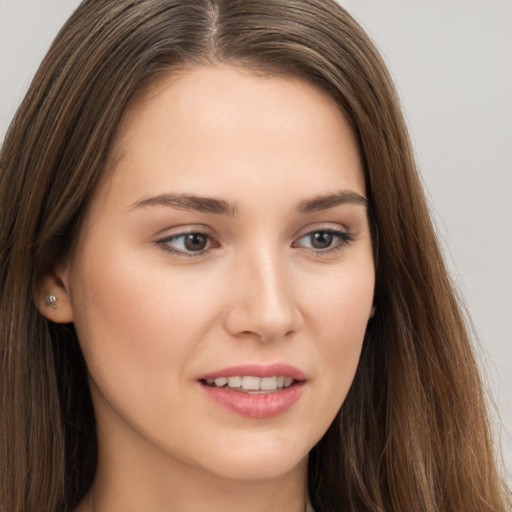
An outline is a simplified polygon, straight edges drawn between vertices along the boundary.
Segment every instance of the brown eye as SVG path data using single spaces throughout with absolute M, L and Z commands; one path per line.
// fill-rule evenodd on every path
M 184 245 L 187 250 L 192 251 L 200 251 L 206 248 L 208 241 L 208 237 L 201 233 L 189 233 L 185 235 Z
M 171 253 L 174 254 L 186 256 L 198 256 L 209 250 L 210 248 L 218 246 L 209 234 L 195 231 L 191 231 L 170 236 L 157 242 L 162 248 Z
M 295 247 L 301 247 L 309 249 L 318 254 L 328 254 L 337 250 L 341 250 L 353 241 L 353 236 L 347 231 L 332 229 L 327 229 L 323 230 L 318 230 L 307 233 L 298 239 L 293 245 Z
M 332 244 L 334 238 L 332 233 L 324 231 L 318 231 L 320 232 L 315 232 L 309 235 L 311 238 L 311 246 L 315 249 L 325 249 L 329 248 Z

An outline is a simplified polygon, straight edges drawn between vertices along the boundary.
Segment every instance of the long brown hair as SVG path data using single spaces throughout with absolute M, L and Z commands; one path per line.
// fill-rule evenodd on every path
M 386 68 L 367 35 L 336 2 L 327 0 L 85 0 L 68 21 L 52 45 L 8 131 L 0 156 L 0 503 L 1 512 L 71 511 L 85 495 L 94 477 L 97 451 L 94 419 L 84 363 L 73 326 L 53 324 L 37 313 L 38 282 L 68 255 L 79 229 L 84 209 L 108 161 L 119 120 L 133 95 L 157 76 L 192 65 L 212 65 L 221 62 L 270 74 L 294 74 L 327 91 L 352 124 L 363 158 L 376 265 L 375 317 L 369 322 L 357 375 L 337 418 L 310 455 L 308 484 L 311 499 L 317 511 L 506 511 L 511 499 L 497 469 L 484 395 L 465 323 L 441 256 L 420 183 L 396 93 Z

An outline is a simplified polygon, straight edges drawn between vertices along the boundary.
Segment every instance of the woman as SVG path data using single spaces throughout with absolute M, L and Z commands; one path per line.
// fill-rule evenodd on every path
M 391 79 L 369 39 L 339 5 L 325 1 L 118 1 L 84 2 L 57 36 L 11 126 L 2 149 L 0 183 L 2 392 L 0 506 L 4 512 L 24 510 L 304 510 L 312 505 L 315 511 L 360 510 L 505 510 L 511 502 L 496 467 L 483 393 L 464 322 L 439 252 Z

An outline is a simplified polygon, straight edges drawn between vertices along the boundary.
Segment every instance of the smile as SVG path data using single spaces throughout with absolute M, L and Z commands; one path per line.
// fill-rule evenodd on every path
M 247 375 L 248 376 L 218 377 L 214 379 L 206 379 L 206 384 L 210 386 L 219 388 L 224 387 L 238 391 L 253 394 L 260 394 L 278 391 L 290 387 L 294 382 L 293 377 L 283 376 L 260 377 Z
M 211 399 L 224 408 L 241 416 L 258 419 L 271 418 L 279 415 L 291 408 L 302 396 L 306 383 L 306 375 L 296 367 L 287 364 L 277 363 L 275 364 L 250 364 L 234 366 L 218 370 L 203 376 L 198 380 L 201 390 Z

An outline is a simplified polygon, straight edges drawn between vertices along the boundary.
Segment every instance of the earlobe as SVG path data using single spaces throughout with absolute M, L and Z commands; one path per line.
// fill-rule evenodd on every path
M 40 292 L 37 298 L 37 305 L 41 314 L 51 321 L 58 323 L 68 323 L 73 321 L 73 309 L 71 303 L 68 289 L 60 278 L 55 275 L 48 275 L 42 279 L 39 288 Z
M 373 318 L 376 312 L 376 306 L 372 306 L 369 317 L 369 319 Z

